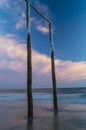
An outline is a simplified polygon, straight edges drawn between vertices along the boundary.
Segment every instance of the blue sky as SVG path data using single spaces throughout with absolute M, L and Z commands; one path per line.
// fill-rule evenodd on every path
M 52 22 L 53 41 L 55 50 L 55 64 L 56 70 L 57 86 L 60 87 L 86 87 L 86 71 L 85 73 L 86 65 L 86 54 L 85 52 L 86 44 L 86 1 L 84 0 L 54 0 L 53 2 L 48 0 L 31 0 L 30 2 L 33 4 L 35 8 L 39 10 L 41 14 L 42 14 Z M 26 88 L 26 31 L 26 18 L 25 11 L 26 9 L 24 0 L 14 0 L 16 1 L 8 0 L 0 0 L 0 84 L 0 88 Z M 33 87 L 52 87 L 51 77 L 50 54 L 50 47 L 48 29 L 48 24 L 35 13 L 31 7 L 30 28 L 31 35 L 32 55 L 33 77 Z

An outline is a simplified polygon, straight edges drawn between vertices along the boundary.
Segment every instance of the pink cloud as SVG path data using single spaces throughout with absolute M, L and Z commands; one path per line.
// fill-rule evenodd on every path
M 7 35 L 5 36 L 0 37 L 0 64 L 1 62 L 0 67 L 0 69 L 9 69 L 17 71 L 20 71 L 21 72 L 26 70 L 25 61 L 26 63 L 26 47 L 23 43 L 23 45 L 19 44 L 18 43 L 13 36 L 13 34 L 11 38 L 11 35 L 9 35 L 9 38 Z
M 16 72 L 26 72 L 26 45 L 24 44 L 17 44 L 20 42 L 14 39 L 16 38 L 10 35 L 8 36 L 10 37 L 4 36 L 0 37 L 0 69 L 3 69 L 12 70 Z M 80 80 L 86 79 L 86 70 L 85 72 L 86 66 L 86 62 L 84 61 L 76 62 L 70 61 L 66 61 L 58 59 L 55 59 L 56 76 L 58 80 L 60 80 L 66 82 L 72 82 Z M 44 54 L 42 54 L 34 50 L 32 50 L 32 61 L 33 73 L 37 75 L 38 75 L 39 79 L 41 74 L 47 77 L 51 75 L 51 61 L 50 57 Z

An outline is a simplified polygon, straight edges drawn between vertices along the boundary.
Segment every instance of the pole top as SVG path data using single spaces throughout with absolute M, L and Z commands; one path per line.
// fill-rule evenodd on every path
M 28 2 L 28 0 L 23 0 L 26 2 Z

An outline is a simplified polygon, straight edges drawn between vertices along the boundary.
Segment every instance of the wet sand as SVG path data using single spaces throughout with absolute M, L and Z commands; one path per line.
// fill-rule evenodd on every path
M 33 120 L 27 120 L 27 102 L 23 101 L 13 101 L 15 102 L 9 101 L 1 101 L 0 104 L 0 130 L 86 130 L 86 105 L 84 104 L 66 104 L 60 103 L 59 106 L 59 110 L 57 114 L 55 111 L 54 113 L 52 104 L 48 103 L 34 103 L 34 115 Z

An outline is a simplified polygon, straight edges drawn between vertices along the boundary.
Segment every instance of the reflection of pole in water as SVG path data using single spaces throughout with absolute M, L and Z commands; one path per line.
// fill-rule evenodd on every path
M 27 103 L 28 107 L 28 118 L 32 118 L 33 116 L 33 106 L 32 91 L 32 63 L 31 59 L 32 61 L 31 50 L 31 45 L 30 41 L 31 43 L 30 38 L 30 3 L 26 0 L 25 0 L 26 4 L 26 15 L 27 29 L 27 95 L 28 105 Z
M 27 130 L 33 130 L 33 119 L 28 120 L 27 118 Z

